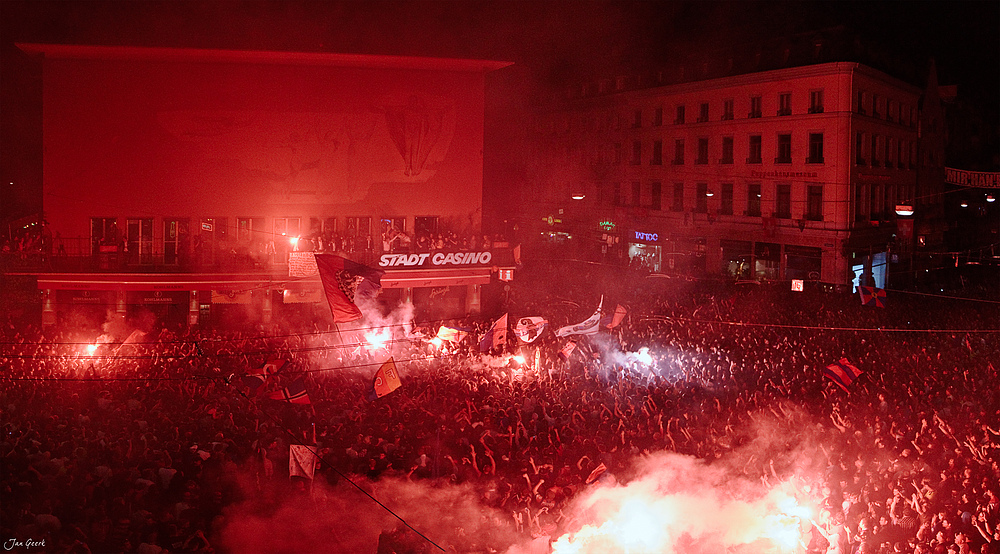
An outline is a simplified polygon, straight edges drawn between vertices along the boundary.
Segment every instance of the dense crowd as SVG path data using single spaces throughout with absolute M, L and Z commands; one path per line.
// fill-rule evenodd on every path
M 43 540 L 51 552 L 210 552 L 227 549 L 219 534 L 233 505 L 274 502 L 300 492 L 303 479 L 288 476 L 288 444 L 313 441 L 322 459 L 315 479 L 334 486 L 345 477 L 371 484 L 393 479 L 472 487 L 484 509 L 504 516 L 497 524 L 525 538 L 575 532 L 570 503 L 589 488 L 627 480 L 635 459 L 665 450 L 739 468 L 749 479 L 772 483 L 789 479 L 818 511 L 803 524 L 802 553 L 1000 553 L 1000 343 L 997 332 L 955 331 L 996 329 L 1000 316 L 994 303 L 947 304 L 928 297 L 878 310 L 843 295 L 779 292 L 767 288 L 703 290 L 694 282 L 667 289 L 660 283 L 616 294 L 630 315 L 616 330 L 581 339 L 567 363 L 557 356 L 567 339 L 555 339 L 551 329 L 529 346 L 523 366 L 498 353 L 482 357 L 475 337 L 493 322 L 481 317 L 445 323 L 472 330 L 467 339 L 441 349 L 427 342 L 441 322 L 426 322 L 392 342 L 404 386 L 383 399 L 369 400 L 371 374 L 345 369 L 386 358 L 387 353 L 340 347 L 343 335 L 268 329 L 254 335 L 244 332 L 155 330 L 139 344 L 80 358 L 83 339 L 69 331 L 5 327 L 0 385 L 2 538 Z M 566 287 L 557 294 L 523 289 L 512 301 L 518 315 L 545 315 L 554 327 L 585 319 L 598 300 Z M 311 405 L 284 404 L 244 389 L 232 375 L 253 372 L 271 357 L 289 361 L 267 390 L 304 375 Z M 460 552 L 504 551 L 510 538 L 487 528 L 449 536 L 446 549 Z M 864 371 L 847 392 L 823 377 L 822 367 L 843 357 Z M 380 551 L 431 551 L 421 541 L 397 539 L 398 530 L 384 534 Z M 651 363 L 623 355 L 646 347 Z

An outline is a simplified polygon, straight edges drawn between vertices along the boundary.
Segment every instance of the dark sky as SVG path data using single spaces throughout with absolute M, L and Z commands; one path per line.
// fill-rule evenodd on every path
M 538 86 L 557 85 L 580 76 L 626 72 L 694 50 L 759 40 L 778 35 L 845 24 L 871 37 L 899 47 L 919 60 L 935 56 L 942 84 L 958 84 L 995 113 L 1000 91 L 1000 1 L 791 2 L 655 1 L 634 2 L 533 0 L 529 1 L 306 1 L 284 0 L 223 1 L 201 0 L 142 1 L 126 0 L 0 0 L 0 182 L 5 187 L 0 198 L 0 217 L 25 212 L 33 197 L 20 197 L 21 189 L 33 189 L 40 174 L 39 109 L 40 74 L 12 45 L 19 42 L 315 51 L 498 59 L 515 62 Z

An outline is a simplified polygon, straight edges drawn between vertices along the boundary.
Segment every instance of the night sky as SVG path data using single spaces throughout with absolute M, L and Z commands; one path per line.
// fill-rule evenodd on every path
M 619 74 L 660 64 L 698 50 L 763 40 L 769 37 L 842 25 L 913 55 L 918 64 L 935 56 L 941 84 L 955 84 L 995 120 L 1000 98 L 1000 3 L 993 1 L 953 2 L 773 2 L 441 1 L 362 1 L 350 2 L 256 1 L 18 1 L 0 0 L 0 184 L 0 219 L 22 216 L 40 209 L 41 145 L 40 70 L 13 46 L 17 42 L 307 51 L 493 59 L 513 62 L 532 87 L 559 87 L 568 82 L 598 75 Z

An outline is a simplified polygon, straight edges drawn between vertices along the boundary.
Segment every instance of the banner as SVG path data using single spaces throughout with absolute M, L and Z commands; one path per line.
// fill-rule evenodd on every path
M 372 392 L 375 398 L 380 398 L 389 394 L 402 386 L 393 358 L 390 358 L 377 370 L 373 379 Z
M 338 323 L 354 321 L 363 318 L 362 313 L 355 303 L 355 295 L 363 290 L 361 286 L 367 282 L 368 289 L 377 291 L 381 286 L 381 277 L 385 274 L 382 270 L 371 268 L 333 254 L 314 254 L 319 271 L 324 290 L 332 312 L 334 321 Z
M 518 338 L 524 342 L 531 343 L 540 336 L 549 323 L 543 317 L 533 316 L 520 318 L 514 328 L 515 333 Z
M 584 321 L 577 324 L 563 327 L 556 331 L 556 337 L 562 337 L 581 334 L 586 335 L 596 334 L 600 328 L 601 310 L 603 303 L 603 296 L 595 313 Z

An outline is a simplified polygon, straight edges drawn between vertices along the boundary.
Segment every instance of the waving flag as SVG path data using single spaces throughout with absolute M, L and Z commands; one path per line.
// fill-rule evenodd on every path
M 839 361 L 827 366 L 824 370 L 824 375 L 830 379 L 844 390 L 849 392 L 848 387 L 864 372 L 853 365 L 845 358 L 841 358 Z
M 586 484 L 591 484 L 598 480 L 607 470 L 606 465 L 602 462 L 589 474 L 585 481 Z
M 387 395 L 397 389 L 401 387 L 401 381 L 397 370 L 393 358 L 389 358 L 376 372 L 373 379 L 372 390 L 372 395 L 376 398 L 380 398 Z
M 506 345 L 507 339 L 507 330 L 508 314 L 505 314 L 496 321 L 490 329 L 483 337 L 480 342 L 480 348 L 481 352 L 487 352 L 492 349 Z
M 249 388 L 251 392 L 257 392 L 265 383 L 269 376 L 277 375 L 287 360 L 275 358 L 271 358 L 262 367 L 258 373 L 249 373 L 242 376 L 241 381 L 243 385 Z
M 571 355 L 576 347 L 576 342 L 570 339 L 565 346 L 561 350 L 558 355 L 564 361 L 568 360 Z
M 885 290 L 874 287 L 864 286 L 859 286 L 858 289 L 862 305 L 880 307 L 884 308 L 886 295 Z
M 334 322 L 348 322 L 357 320 L 362 318 L 362 314 L 355 303 L 355 295 L 372 296 L 381 288 L 380 278 L 384 275 L 384 271 L 362 265 L 333 254 L 315 254 L 316 263 L 326 296 L 334 318 Z
M 600 324 L 600 328 L 612 329 L 621 324 L 627 314 L 627 310 L 622 305 L 618 304 L 613 314 L 602 318 Z
M 556 331 L 556 337 L 563 337 L 573 335 L 589 335 L 596 334 L 600 328 L 601 310 L 603 303 L 603 296 L 595 313 L 586 320 L 577 324 L 563 327 Z
M 299 378 L 283 389 L 270 393 L 267 398 L 280 401 L 297 404 L 312 404 L 307 393 L 303 379 Z
M 443 340 L 453 342 L 460 342 L 464 337 L 468 335 L 469 329 L 455 328 L 445 326 L 441 326 L 438 331 L 436 336 Z
M 289 477 L 300 476 L 310 479 L 314 478 L 316 468 L 318 464 L 318 458 L 316 454 L 316 446 L 296 445 L 290 445 L 289 460 Z
M 530 317 L 524 317 L 520 318 L 514 328 L 515 333 L 518 338 L 524 342 L 531 343 L 540 336 L 549 323 L 543 317 L 532 316 Z

